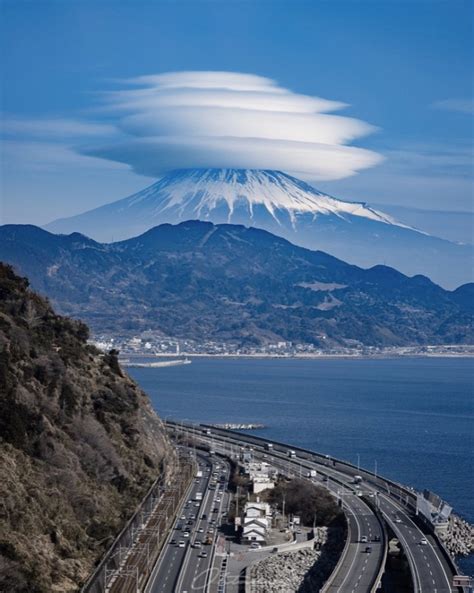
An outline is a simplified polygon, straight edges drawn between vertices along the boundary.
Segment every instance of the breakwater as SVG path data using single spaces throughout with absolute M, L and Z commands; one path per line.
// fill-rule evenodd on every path
M 252 430 L 265 428 L 265 425 L 260 423 L 216 423 L 209 425 L 215 428 L 233 430 Z
M 139 362 L 135 362 L 128 360 L 119 360 L 120 364 L 125 367 L 132 368 L 157 368 L 191 364 L 191 359 L 177 359 L 175 360 L 163 360 L 159 361 Z
M 439 536 L 443 541 L 449 552 L 454 556 L 467 556 L 474 553 L 474 526 L 454 514 L 449 517 L 448 527 L 445 532 L 440 532 Z

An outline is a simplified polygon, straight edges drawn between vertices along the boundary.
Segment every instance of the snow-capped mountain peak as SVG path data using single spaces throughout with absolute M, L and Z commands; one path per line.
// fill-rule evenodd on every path
M 151 228 L 165 223 L 174 224 L 196 219 L 217 224 L 229 223 L 259 228 L 284 238 L 297 245 L 314 250 L 322 250 L 351 263 L 366 267 L 382 263 L 392 266 L 408 274 L 425 274 L 446 286 L 456 286 L 471 279 L 463 270 L 471 270 L 472 255 L 468 246 L 460 246 L 432 236 L 401 223 L 389 216 L 364 204 L 339 200 L 317 190 L 308 184 L 280 171 L 243 169 L 184 169 L 171 172 L 149 187 L 128 197 L 69 218 L 56 220 L 46 227 L 53 232 L 66 233 L 78 231 L 98 241 L 112 242 L 140 235 Z
M 338 200 L 318 191 L 308 184 L 280 171 L 241 169 L 189 169 L 173 171 L 151 186 L 120 202 L 123 208 L 146 208 L 153 217 L 160 219 L 173 213 L 183 220 L 187 218 L 210 219 L 213 211 L 227 212 L 225 222 L 234 222 L 236 211 L 246 210 L 250 220 L 254 218 L 256 207 L 262 208 L 280 224 L 288 217 L 294 227 L 299 214 L 348 216 L 349 215 L 363 217 L 388 224 L 396 224 L 402 226 L 389 216 L 373 209 L 362 203 L 355 203 Z

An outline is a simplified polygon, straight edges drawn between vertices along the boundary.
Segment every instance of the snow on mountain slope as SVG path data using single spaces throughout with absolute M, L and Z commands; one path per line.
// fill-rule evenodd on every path
M 111 242 L 139 235 L 152 227 L 165 223 L 176 224 L 188 220 L 199 219 L 217 224 L 228 223 L 260 228 L 285 238 L 297 245 L 315 250 L 322 250 L 348 262 L 367 267 L 382 263 L 394 267 L 408 275 L 424 274 L 445 287 L 452 288 L 472 280 L 472 251 L 469 246 L 461 245 L 435 237 L 404 224 L 386 214 L 361 203 L 346 202 L 321 193 L 308 184 L 280 171 L 236 169 L 186 169 L 171 172 L 149 187 L 131 196 L 70 218 L 56 220 L 45 227 L 50 231 L 58 233 L 69 233 L 77 231 L 101 242 Z
M 307 213 L 318 215 L 334 214 L 341 217 L 347 214 L 359 216 L 389 224 L 399 224 L 391 217 L 368 207 L 362 203 L 354 203 L 341 201 L 319 192 L 306 183 L 279 171 L 224 169 L 192 169 L 173 172 L 151 186 L 122 201 L 120 206 L 129 208 L 146 207 L 152 201 L 151 217 L 160 217 L 168 211 L 175 211 L 183 221 L 187 218 L 208 219 L 214 209 L 224 206 L 228 209 L 227 222 L 232 222 L 233 215 L 237 207 L 247 206 L 250 218 L 254 218 L 254 206 L 262 205 L 277 222 L 281 222 L 278 213 L 286 210 L 293 225 L 295 225 L 298 214 Z

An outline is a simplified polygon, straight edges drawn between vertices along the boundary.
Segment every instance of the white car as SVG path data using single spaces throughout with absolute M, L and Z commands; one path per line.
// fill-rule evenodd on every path
M 427 539 L 423 537 L 420 541 L 420 545 L 427 545 L 428 543 Z
M 188 538 L 189 538 L 189 532 L 183 532 L 183 537 Z
M 261 548 L 261 544 L 257 542 L 253 542 L 250 544 L 250 548 L 253 549 L 259 549 Z
M 184 540 L 180 540 L 178 544 L 178 547 L 183 548 L 185 547 L 185 542 Z

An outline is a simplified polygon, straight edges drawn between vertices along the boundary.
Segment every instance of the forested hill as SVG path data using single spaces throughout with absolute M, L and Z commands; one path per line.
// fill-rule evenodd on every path
M 34 226 L 6 225 L 0 228 L 0 259 L 9 262 L 30 279 L 34 288 L 50 298 L 59 311 L 87 322 L 94 332 L 134 334 L 146 330 L 173 337 L 203 341 L 232 342 L 242 346 L 260 345 L 283 340 L 295 343 L 311 343 L 321 348 L 364 345 L 372 346 L 473 343 L 472 305 L 469 301 L 473 285 L 465 285 L 455 291 L 444 290 L 424 276 L 409 277 L 389 267 L 381 265 L 366 269 L 351 265 L 328 254 L 299 247 L 266 231 L 242 226 L 195 221 L 189 221 L 176 225 L 164 224 L 132 239 L 103 245 L 79 234 L 55 235 Z
M 47 302 L 29 289 L 27 280 L 16 276 L 10 267 L 0 264 L 0 591 L 11 593 L 43 593 L 76 591 L 134 510 L 136 505 L 152 483 L 172 461 L 174 453 L 165 435 L 162 424 L 152 409 L 146 396 L 120 369 L 114 355 L 104 355 L 86 343 L 89 331 L 83 323 L 56 315 Z

